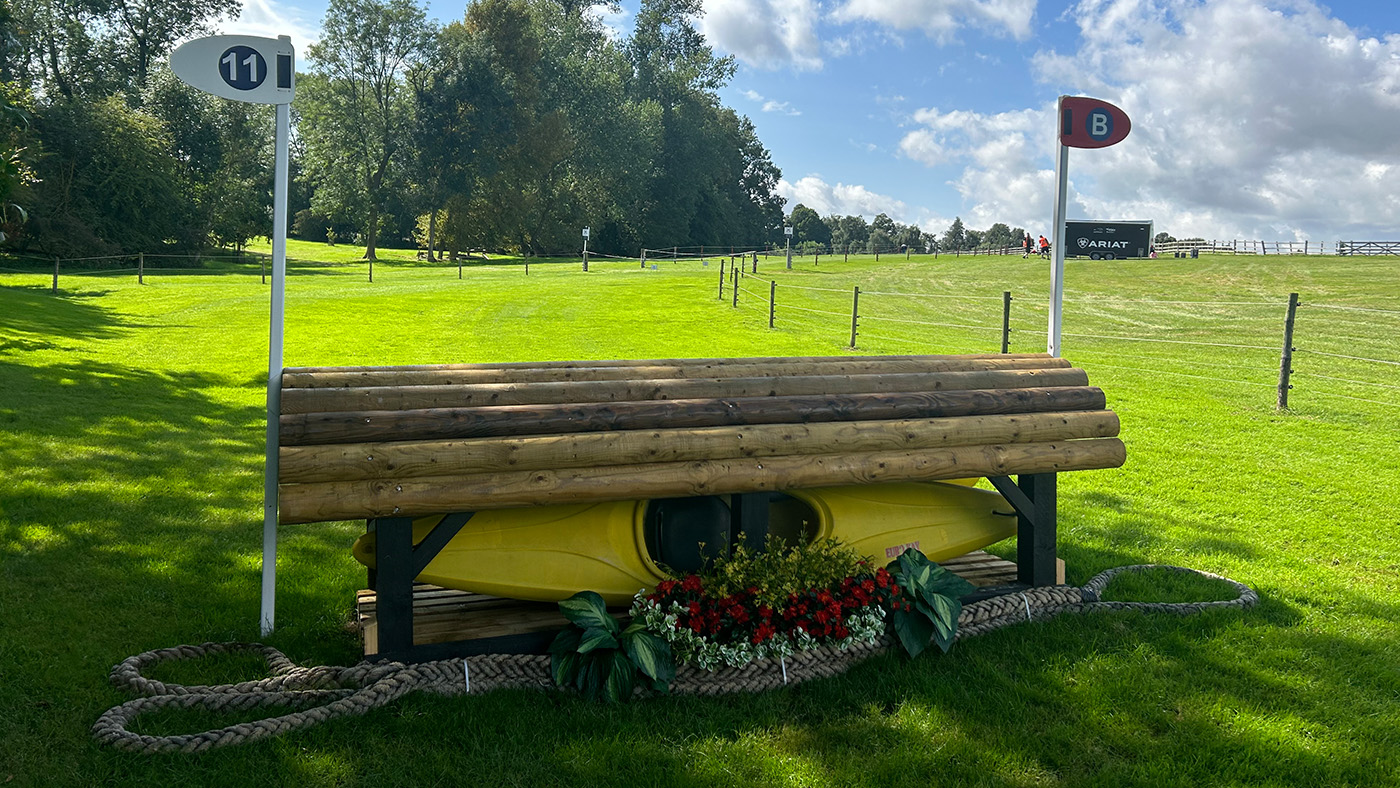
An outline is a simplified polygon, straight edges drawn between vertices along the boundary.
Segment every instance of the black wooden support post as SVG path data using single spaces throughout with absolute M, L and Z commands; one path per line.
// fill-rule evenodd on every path
M 732 306 L 737 308 L 738 295 L 739 289 L 739 271 L 731 271 L 733 281 L 731 282 L 732 298 Z
M 722 259 L 719 277 L 719 287 L 718 298 L 723 301 L 724 295 L 725 278 L 726 274 L 724 261 Z
M 1286 317 L 1277 393 L 1277 408 L 1281 410 L 1288 408 L 1288 395 L 1291 388 L 1290 378 L 1292 371 L 1291 362 L 1294 349 L 1292 345 L 1296 312 L 1298 305 L 1298 293 L 1290 293 Z
M 770 329 L 774 328 L 775 314 L 776 281 L 770 281 L 769 318 L 768 324 Z
M 752 264 L 751 273 L 756 274 L 757 272 L 758 252 L 755 250 L 752 254 Z
M 144 252 L 140 252 L 138 255 L 138 284 L 144 284 Z
M 851 326 L 850 348 L 854 349 L 856 347 L 858 320 L 859 287 L 855 285 L 853 293 L 853 300 Z
M 411 650 L 413 642 L 412 584 L 416 574 L 413 570 L 412 518 L 378 518 L 372 522 L 376 537 L 376 563 L 374 583 L 376 594 L 376 616 L 378 624 L 378 654 L 403 653 Z
M 1002 333 L 1001 353 L 1006 355 L 1009 351 L 1009 341 L 1010 327 L 1009 325 L 1012 295 L 1011 291 L 1004 291 L 1003 296 L 1003 310 Z
M 1058 571 L 1056 549 L 1057 527 L 1056 520 L 1057 478 L 1055 473 L 1021 474 L 1014 485 L 1007 476 L 987 478 L 1016 511 L 1018 522 L 1017 551 L 1018 583 L 1031 586 L 1048 586 L 1058 584 Z

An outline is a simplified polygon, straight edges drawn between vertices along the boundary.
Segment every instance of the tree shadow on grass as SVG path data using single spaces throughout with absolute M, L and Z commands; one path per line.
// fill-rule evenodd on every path
M 55 295 L 47 288 L 32 286 L 28 287 L 4 287 L 0 292 L 0 350 L 8 349 L 29 350 L 55 348 L 53 340 L 59 337 L 104 339 L 118 336 L 129 327 L 117 313 L 102 306 L 94 301 L 112 291 L 87 291 Z
M 28 366 L 0 361 L 6 439 L 0 448 L 0 606 L 6 613 L 0 634 L 0 706 L 14 711 L 0 716 L 0 756 L 18 775 L 50 773 L 62 755 L 87 748 L 86 730 L 102 709 L 124 698 L 104 686 L 109 667 L 132 653 L 189 642 L 256 639 L 260 588 L 263 408 L 226 404 L 205 392 L 236 384 L 221 376 L 197 373 L 167 374 L 97 363 Z M 345 528 L 312 527 L 285 536 L 283 557 L 289 567 L 279 585 L 286 605 L 279 636 L 290 652 L 342 662 L 354 656 L 351 638 L 338 627 L 362 575 L 327 570 L 326 565 L 351 565 Z

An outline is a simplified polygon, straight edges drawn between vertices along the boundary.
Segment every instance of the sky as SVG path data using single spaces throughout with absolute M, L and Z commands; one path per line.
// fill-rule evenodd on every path
M 886 215 L 940 234 L 956 217 L 979 231 L 998 221 L 1049 235 L 1055 189 L 1055 103 L 1059 95 L 1088 95 L 1122 107 L 1133 123 L 1128 139 L 1108 149 L 1069 151 L 1069 219 L 1146 220 L 1177 237 L 1287 241 L 1387 240 L 1400 237 L 1400 2 L 1390 0 L 1094 0 L 705 0 L 697 24 L 717 53 L 736 58 L 736 76 L 720 93 L 724 103 L 752 119 L 783 176 L 779 188 L 790 210 L 799 203 L 828 214 Z M 292 36 L 299 52 L 317 38 L 326 0 L 247 0 L 239 19 L 224 23 L 221 32 Z M 620 14 L 594 9 L 620 37 L 628 32 L 640 0 L 623 0 Z M 462 18 L 463 0 L 431 0 L 427 15 L 443 23 Z

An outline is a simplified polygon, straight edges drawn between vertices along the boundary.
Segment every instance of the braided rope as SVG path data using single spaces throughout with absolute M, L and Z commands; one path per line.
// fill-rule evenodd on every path
M 443 695 L 479 694 L 502 688 L 553 689 L 548 655 L 483 655 L 414 664 L 365 662 L 349 667 L 299 667 L 276 649 L 260 643 L 208 643 L 152 650 L 123 660 L 110 671 L 112 684 L 142 696 L 107 710 L 91 728 L 97 741 L 132 753 L 194 752 L 268 738 L 344 716 L 360 716 L 417 689 Z M 1167 565 L 1139 565 L 1114 568 L 1098 574 L 1081 588 L 1062 586 L 1038 588 L 977 601 L 962 607 L 955 639 L 977 636 L 1014 623 L 1052 618 L 1058 614 L 1127 609 L 1185 615 L 1221 608 L 1246 609 L 1258 603 L 1258 595 L 1249 587 L 1215 574 Z M 742 666 L 707 670 L 681 665 L 669 687 L 673 693 L 711 696 L 740 692 L 759 692 L 843 673 L 852 666 L 894 647 L 888 634 L 877 641 L 843 648 L 822 646 L 779 659 L 760 659 Z M 1099 597 L 1114 575 L 1160 569 L 1228 582 L 1237 592 L 1234 599 L 1185 603 L 1104 602 Z M 141 671 L 163 662 L 242 652 L 260 654 L 268 666 L 268 678 L 223 685 L 179 685 L 147 679 Z M 142 713 L 167 708 L 237 711 L 288 706 L 292 712 L 194 734 L 151 736 L 128 731 L 129 724 Z

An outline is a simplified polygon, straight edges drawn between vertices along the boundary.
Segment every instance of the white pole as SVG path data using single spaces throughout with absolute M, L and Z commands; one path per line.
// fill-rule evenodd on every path
M 271 295 L 267 408 L 262 575 L 261 635 L 265 637 L 273 631 L 275 616 L 277 531 L 279 422 L 281 381 L 283 366 L 283 337 L 284 327 L 288 160 L 290 103 L 275 104 L 276 116 L 273 250 L 273 277 Z
M 1065 229 L 1065 217 L 1067 197 L 1068 163 L 1068 149 L 1062 142 L 1062 103 L 1065 96 L 1061 96 L 1057 102 L 1056 127 L 1056 175 L 1057 189 L 1053 206 L 1052 247 L 1052 276 L 1047 351 L 1051 356 L 1060 357 L 1061 343 Z

